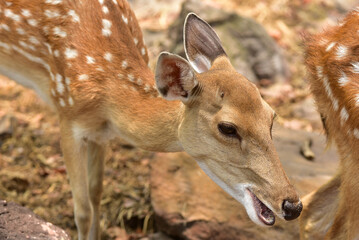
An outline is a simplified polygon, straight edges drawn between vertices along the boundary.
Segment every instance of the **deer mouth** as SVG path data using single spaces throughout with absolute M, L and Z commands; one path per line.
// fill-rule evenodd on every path
M 265 225 L 269 226 L 273 225 L 275 222 L 275 216 L 273 212 L 261 201 L 257 198 L 257 196 L 248 189 L 248 191 L 252 197 L 254 208 L 258 217 L 262 223 L 263 222 Z

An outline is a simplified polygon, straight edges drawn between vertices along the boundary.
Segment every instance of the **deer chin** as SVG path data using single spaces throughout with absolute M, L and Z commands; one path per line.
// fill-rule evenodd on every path
M 246 198 L 245 196 L 246 201 L 245 208 L 246 206 L 247 213 L 253 222 L 263 226 L 272 226 L 275 222 L 275 216 L 272 210 L 263 203 L 252 191 L 247 188 L 246 191 Z

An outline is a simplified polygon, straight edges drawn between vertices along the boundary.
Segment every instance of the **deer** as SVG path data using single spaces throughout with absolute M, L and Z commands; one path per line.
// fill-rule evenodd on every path
M 329 145 L 334 142 L 340 155 L 340 161 L 338 171 L 332 179 L 315 191 L 307 195 L 303 199 L 304 208 L 300 221 L 300 233 L 301 239 L 359 239 L 359 181 L 358 177 L 359 173 L 359 54 L 359 6 L 344 18 L 338 25 L 330 27 L 321 33 L 307 37 L 306 42 L 306 48 L 305 61 L 309 77 L 309 85 L 322 118 Z
M 33 90 L 56 111 L 59 117 L 61 147 L 74 201 L 74 216 L 79 239 L 100 239 L 100 205 L 105 155 L 109 140 L 118 138 L 145 150 L 164 152 L 186 151 L 211 179 L 245 207 L 249 217 L 253 222 L 262 226 L 272 226 L 275 222 L 275 216 L 287 220 L 297 219 L 302 209 L 302 204 L 296 191 L 285 174 L 275 149 L 271 133 L 275 112 L 262 98 L 256 86 L 235 70 L 222 46 L 219 38 L 209 24 L 192 12 L 188 15 L 184 24 L 184 46 L 187 59 L 164 51 L 158 57 L 155 73 L 148 67 L 149 58 L 140 27 L 128 2 L 124 0 L 73 1 L 69 0 L 0 1 L 0 73 Z

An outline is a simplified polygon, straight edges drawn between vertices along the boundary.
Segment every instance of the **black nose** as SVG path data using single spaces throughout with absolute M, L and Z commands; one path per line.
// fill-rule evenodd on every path
M 284 214 L 284 219 L 287 220 L 293 220 L 299 217 L 299 216 L 301 212 L 303 207 L 301 201 L 296 202 L 298 203 L 293 203 L 287 200 L 284 200 L 282 206 L 282 207 Z

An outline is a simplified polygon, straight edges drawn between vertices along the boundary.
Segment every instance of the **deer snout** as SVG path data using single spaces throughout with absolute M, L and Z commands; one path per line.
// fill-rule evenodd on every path
M 289 220 L 293 220 L 297 218 L 300 214 L 303 208 L 303 206 L 300 200 L 297 202 L 292 202 L 288 200 L 284 200 L 282 204 L 283 214 L 284 219 L 288 221 Z

